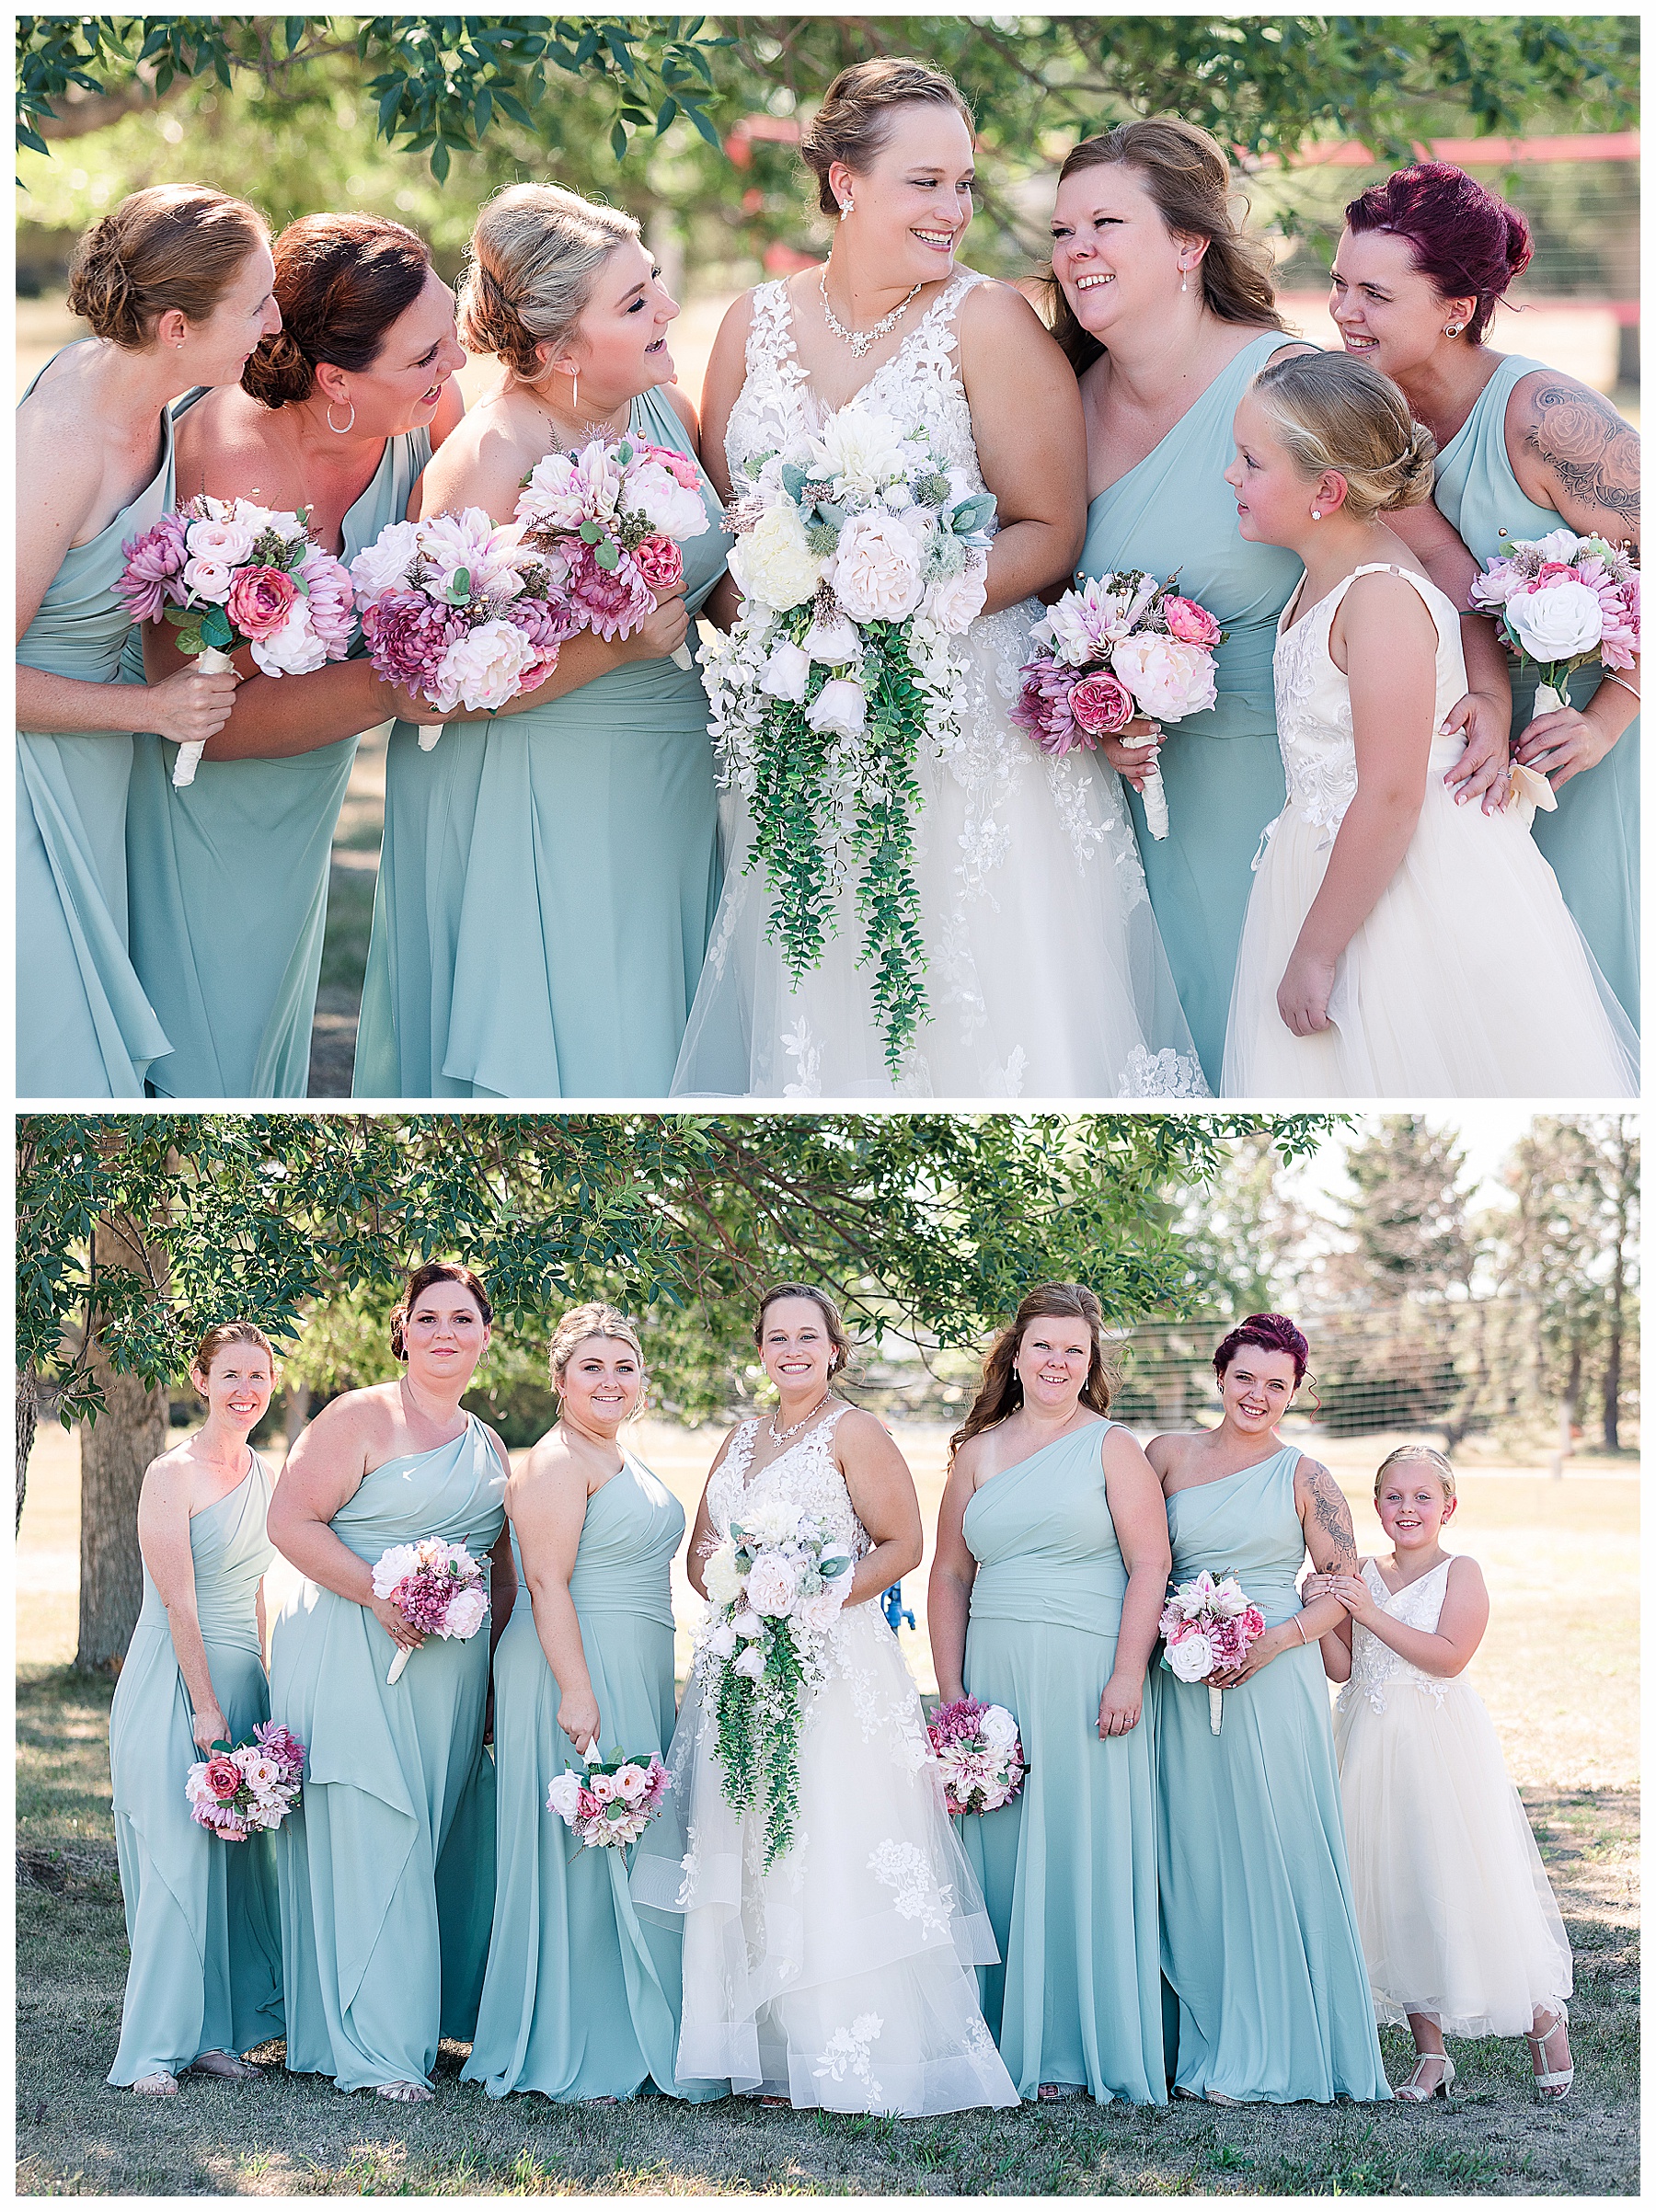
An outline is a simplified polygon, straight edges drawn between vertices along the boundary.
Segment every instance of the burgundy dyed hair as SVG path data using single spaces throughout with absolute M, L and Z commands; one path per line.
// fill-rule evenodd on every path
M 1423 162 L 1400 169 L 1380 184 L 1372 186 L 1345 207 L 1345 221 L 1353 233 L 1389 231 L 1408 241 L 1415 265 L 1445 299 L 1474 296 L 1477 304 L 1465 335 L 1469 344 L 1482 341 L 1497 303 L 1529 261 L 1533 248 L 1525 217 L 1459 167 L 1443 162 Z
M 1308 1364 L 1309 1347 L 1306 1337 L 1290 1318 L 1279 1313 L 1250 1314 L 1221 1341 L 1213 1356 L 1214 1371 L 1221 1381 L 1240 1348 L 1247 1344 L 1262 1350 L 1288 1355 L 1294 1361 L 1295 1389 L 1303 1382 Z

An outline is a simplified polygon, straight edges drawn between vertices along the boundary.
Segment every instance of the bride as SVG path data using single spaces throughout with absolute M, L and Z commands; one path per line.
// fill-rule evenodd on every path
M 855 399 L 930 434 L 971 487 L 995 495 L 999 529 L 989 557 L 986 609 L 964 637 L 964 740 L 948 751 L 922 742 L 914 857 L 929 1013 L 892 1083 L 867 968 L 857 965 L 862 928 L 848 882 L 822 965 L 795 982 L 765 933 L 770 898 L 746 816 L 728 825 L 726 885 L 673 1086 L 675 1095 L 1083 1096 L 1205 1093 L 1114 778 L 1087 751 L 1051 760 L 1009 719 L 1041 590 L 1070 579 L 1085 531 L 1085 435 L 1073 373 L 1032 309 L 1017 291 L 957 266 L 953 257 L 973 212 L 972 120 L 952 80 L 914 61 L 884 59 L 854 65 L 835 78 L 801 147 L 837 228 L 826 266 L 760 286 L 729 311 L 711 354 L 704 393 L 706 466 L 723 498 L 750 482 L 747 466 L 820 430 Z
M 765 1294 L 754 1335 L 780 1403 L 769 1419 L 745 1421 L 726 1438 L 712 1466 L 691 1537 L 688 1576 L 700 1595 L 707 1561 L 745 1513 L 775 1502 L 821 1517 L 856 1561 L 849 1594 L 828 1633 L 826 1675 L 804 1701 L 797 1751 L 798 1801 L 791 1842 L 765 1871 L 766 1817 L 762 1804 L 739 1817 L 727 1804 L 714 1751 L 716 1688 L 704 1659 L 695 1667 L 667 1759 L 673 1787 L 637 1850 L 631 1890 L 641 1909 L 684 1916 L 682 2029 L 675 2068 L 679 2080 L 729 2080 L 733 2092 L 842 2111 L 925 2115 L 1019 2102 L 981 2014 L 973 1966 L 998 1957 L 981 1895 L 947 1815 L 915 1688 L 877 1599 L 923 1553 L 919 1507 L 907 1467 L 880 1423 L 833 1396 L 831 1383 L 850 1351 L 834 1305 L 821 1289 L 786 1283 Z

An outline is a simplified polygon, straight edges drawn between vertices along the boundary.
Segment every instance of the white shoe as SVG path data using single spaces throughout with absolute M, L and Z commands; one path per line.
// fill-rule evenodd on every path
M 1534 2077 L 1534 2086 L 1538 2101 L 1545 2103 L 1561 2103 L 1570 2095 L 1576 2071 L 1573 2058 L 1568 2068 L 1536 2072 Z M 1560 2003 L 1556 2009 L 1543 2008 L 1553 2012 L 1548 2027 L 1539 2034 L 1526 2033 L 1524 2039 L 1531 2048 L 1533 2064 L 1538 2059 L 1545 2068 L 1547 2061 L 1546 2044 L 1559 2026 L 1568 2026 L 1568 2008 Z
M 1456 2077 L 1454 2062 L 1443 2054 L 1428 2053 L 1420 2056 L 1407 2080 L 1396 2088 L 1393 2093 L 1396 2100 L 1409 2102 L 1427 2102 L 1440 2094 L 1447 2100 L 1449 2090 Z M 1444 2070 L 1436 2084 L 1429 2088 L 1422 2085 L 1420 2079 L 1423 2069 L 1433 2063 L 1440 2063 Z

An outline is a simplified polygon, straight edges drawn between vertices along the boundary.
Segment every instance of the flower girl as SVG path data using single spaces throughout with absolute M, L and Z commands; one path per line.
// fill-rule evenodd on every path
M 1261 841 L 1233 988 L 1221 1088 L 1226 1095 L 1510 1095 L 1557 1091 L 1561 1068 L 1581 1093 L 1625 1096 L 1637 1091 L 1634 1034 L 1601 979 L 1529 829 L 1535 801 L 1551 803 L 1544 779 L 1518 771 L 1512 802 L 1497 814 L 1458 805 L 1443 779 L 1465 743 L 1442 727 L 1466 685 L 1457 610 L 1425 576 L 1384 517 L 1431 497 L 1434 446 L 1393 384 L 1359 359 L 1317 353 L 1281 360 L 1256 377 L 1236 412 L 1231 469 L 1242 537 L 1292 549 L 1307 571 L 1280 618 L 1273 669 L 1288 804 Z
M 1420 2058 L 1397 2097 L 1417 2102 L 1447 2092 L 1456 2075 L 1443 2036 L 1526 2035 L 1539 2098 L 1561 2101 L 1573 2084 L 1565 2002 L 1573 1984 L 1570 1945 L 1531 1831 L 1485 1706 L 1463 1674 L 1488 1626 L 1489 1598 L 1476 1561 L 1443 1552 L 1440 1538 L 1456 1506 L 1454 1470 L 1437 1451 L 1410 1444 L 1387 1456 L 1375 1477 L 1375 1511 L 1394 1548 L 1387 1559 L 1362 1559 L 1358 1575 L 1310 1577 L 1305 1593 L 1336 1597 L 1348 1610 L 1348 1622 L 1320 1640 L 1327 1674 L 1341 1683 L 1335 1728 L 1353 1897 L 1379 2022 L 1409 2024 Z

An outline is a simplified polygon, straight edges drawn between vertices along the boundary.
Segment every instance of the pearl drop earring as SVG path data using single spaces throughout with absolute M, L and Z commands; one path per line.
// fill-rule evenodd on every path
M 1188 271 L 1181 264 L 1181 281 L 1180 289 L 1181 294 L 1188 293 Z
M 843 223 L 850 217 L 854 210 L 854 201 L 850 196 L 840 206 L 840 219 Z

